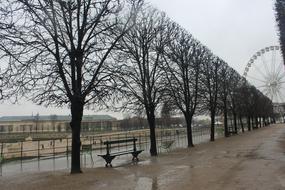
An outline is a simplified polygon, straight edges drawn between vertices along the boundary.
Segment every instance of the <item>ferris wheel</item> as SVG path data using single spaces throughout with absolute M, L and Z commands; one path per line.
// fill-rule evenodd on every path
M 285 71 L 284 62 L 282 58 L 279 46 L 270 46 L 265 48 L 264 48 L 254 54 L 249 61 L 246 66 L 243 76 L 253 85 L 265 95 L 271 99 L 274 104 L 285 104 Z

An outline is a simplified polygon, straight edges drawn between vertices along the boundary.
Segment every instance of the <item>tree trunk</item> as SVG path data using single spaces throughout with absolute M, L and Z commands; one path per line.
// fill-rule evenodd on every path
M 71 116 L 72 116 L 70 125 L 72 130 L 72 147 L 71 166 L 71 172 L 72 174 L 77 173 L 82 173 L 81 169 L 80 158 L 80 153 L 81 141 L 80 139 L 81 123 L 83 115 L 83 103 L 79 100 L 75 100 L 71 102 Z
M 245 132 L 243 123 L 242 118 L 242 116 L 239 116 L 240 123 L 241 125 L 242 133 L 244 133 Z
M 152 110 L 148 113 L 150 114 L 147 114 L 147 118 L 150 130 L 150 143 L 151 141 L 150 148 L 150 152 L 151 156 L 157 156 L 157 149 L 156 142 L 155 125 L 155 117 L 154 110 Z
M 265 117 L 262 117 L 263 125 L 264 128 L 266 126 L 266 122 Z
M 247 123 L 248 131 L 251 131 L 251 120 L 249 115 L 247 118 Z
M 251 117 L 252 128 L 253 130 L 257 127 L 255 125 L 255 121 L 254 117 Z
M 237 116 L 235 112 L 233 112 L 234 126 L 235 134 L 238 134 L 237 121 Z
M 224 105 L 224 110 L 223 108 L 224 114 L 224 135 L 225 137 L 229 137 L 228 121 L 227 112 L 227 106 L 225 102 Z
M 190 113 L 186 113 L 184 114 L 187 127 L 187 135 L 188 147 L 194 147 L 192 135 L 192 115 Z
M 213 113 L 211 113 L 211 126 L 210 137 L 210 141 L 215 141 L 215 114 Z

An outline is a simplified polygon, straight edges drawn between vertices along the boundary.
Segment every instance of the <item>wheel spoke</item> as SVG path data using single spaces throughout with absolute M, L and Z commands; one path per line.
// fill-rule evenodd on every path
M 273 104 L 274 102 L 278 102 L 278 98 L 276 94 L 273 92 L 272 95 L 272 100 Z
M 266 79 L 267 78 L 266 75 L 266 73 L 265 75 L 257 65 L 253 63 L 252 65 L 253 65 L 255 69 L 262 77 Z
M 280 88 L 284 90 L 285 90 L 285 87 L 281 85 Z
M 247 76 L 247 77 L 260 82 L 265 83 L 267 82 L 265 81 L 252 76 L 248 75 Z
M 280 98 L 281 102 L 281 103 L 285 103 L 281 93 L 279 90 L 278 92 L 277 92 Z
M 277 80 L 283 80 L 281 79 L 285 78 L 285 72 L 277 78 L 279 79 Z
M 266 96 L 270 99 L 271 97 L 270 93 L 270 89 L 267 88 L 261 92 L 265 93 L 263 94 Z M 272 100 L 272 99 L 271 98 L 271 100 Z
M 268 91 L 267 87 L 266 89 L 262 89 L 261 92 L 266 95 L 267 95 Z
M 281 62 L 280 61 L 278 67 L 276 71 L 276 76 L 278 76 L 282 73 L 282 69 L 283 63 Z M 283 70 L 284 72 L 284 69 Z
M 271 90 L 272 89 L 268 88 L 266 90 L 266 96 L 270 99 L 272 100 L 272 95 Z
M 284 84 L 285 82 L 285 81 L 280 81 L 279 84 Z
M 272 74 L 275 74 L 277 72 L 275 71 L 276 65 L 276 50 L 274 50 L 276 49 L 272 50 Z
M 267 65 L 267 61 L 265 59 L 263 54 L 261 54 L 261 59 L 263 63 L 263 67 L 265 68 L 266 74 L 267 75 L 269 76 L 270 75 L 270 71 Z
M 265 88 L 269 86 L 266 85 L 263 85 L 255 87 L 259 89 L 260 88 Z
M 276 102 L 280 102 L 281 100 L 278 94 L 279 93 L 278 90 L 275 90 L 274 95 L 275 93 L 276 98 Z

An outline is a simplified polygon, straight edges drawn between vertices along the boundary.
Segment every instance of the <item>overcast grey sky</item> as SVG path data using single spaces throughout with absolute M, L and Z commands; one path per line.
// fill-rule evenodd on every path
M 242 73 L 246 64 L 252 55 L 257 51 L 267 46 L 278 45 L 277 30 L 274 15 L 273 6 L 274 0 L 147 0 L 159 9 L 167 13 L 170 18 L 178 23 L 192 34 L 205 45 L 209 47 L 214 53 L 223 59 L 240 73 Z M 29 115 L 39 113 L 40 115 L 59 114 L 68 114 L 71 112 L 67 109 L 44 108 L 27 103 L 20 105 L 11 105 L 8 103 L 0 106 L 0 116 L 7 115 Z M 97 114 L 93 111 L 85 111 L 84 114 Z M 122 114 L 114 114 L 114 116 L 121 118 Z
M 154 5 L 161 10 L 165 11 L 171 18 L 185 28 L 205 45 L 209 47 L 214 53 L 226 61 L 231 66 L 241 73 L 242 73 L 247 62 L 254 53 L 265 47 L 278 44 L 276 25 L 273 8 L 274 0 L 148 0 Z

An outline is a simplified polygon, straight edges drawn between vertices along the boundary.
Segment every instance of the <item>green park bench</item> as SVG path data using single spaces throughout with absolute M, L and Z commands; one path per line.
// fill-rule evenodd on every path
M 144 150 L 137 150 L 136 145 L 137 138 L 129 138 L 127 139 L 120 140 L 108 141 L 104 142 L 104 145 L 106 145 L 106 154 L 102 155 L 97 155 L 103 158 L 106 162 L 105 167 L 109 167 L 108 166 L 112 167 L 111 161 L 117 156 L 125 155 L 128 154 L 132 154 L 133 158 L 132 159 L 133 162 L 138 162 L 138 155 Z M 132 142 L 133 146 L 133 148 L 129 150 L 124 151 L 112 152 L 111 154 L 111 145 L 116 144 L 129 143 L 127 142 Z

